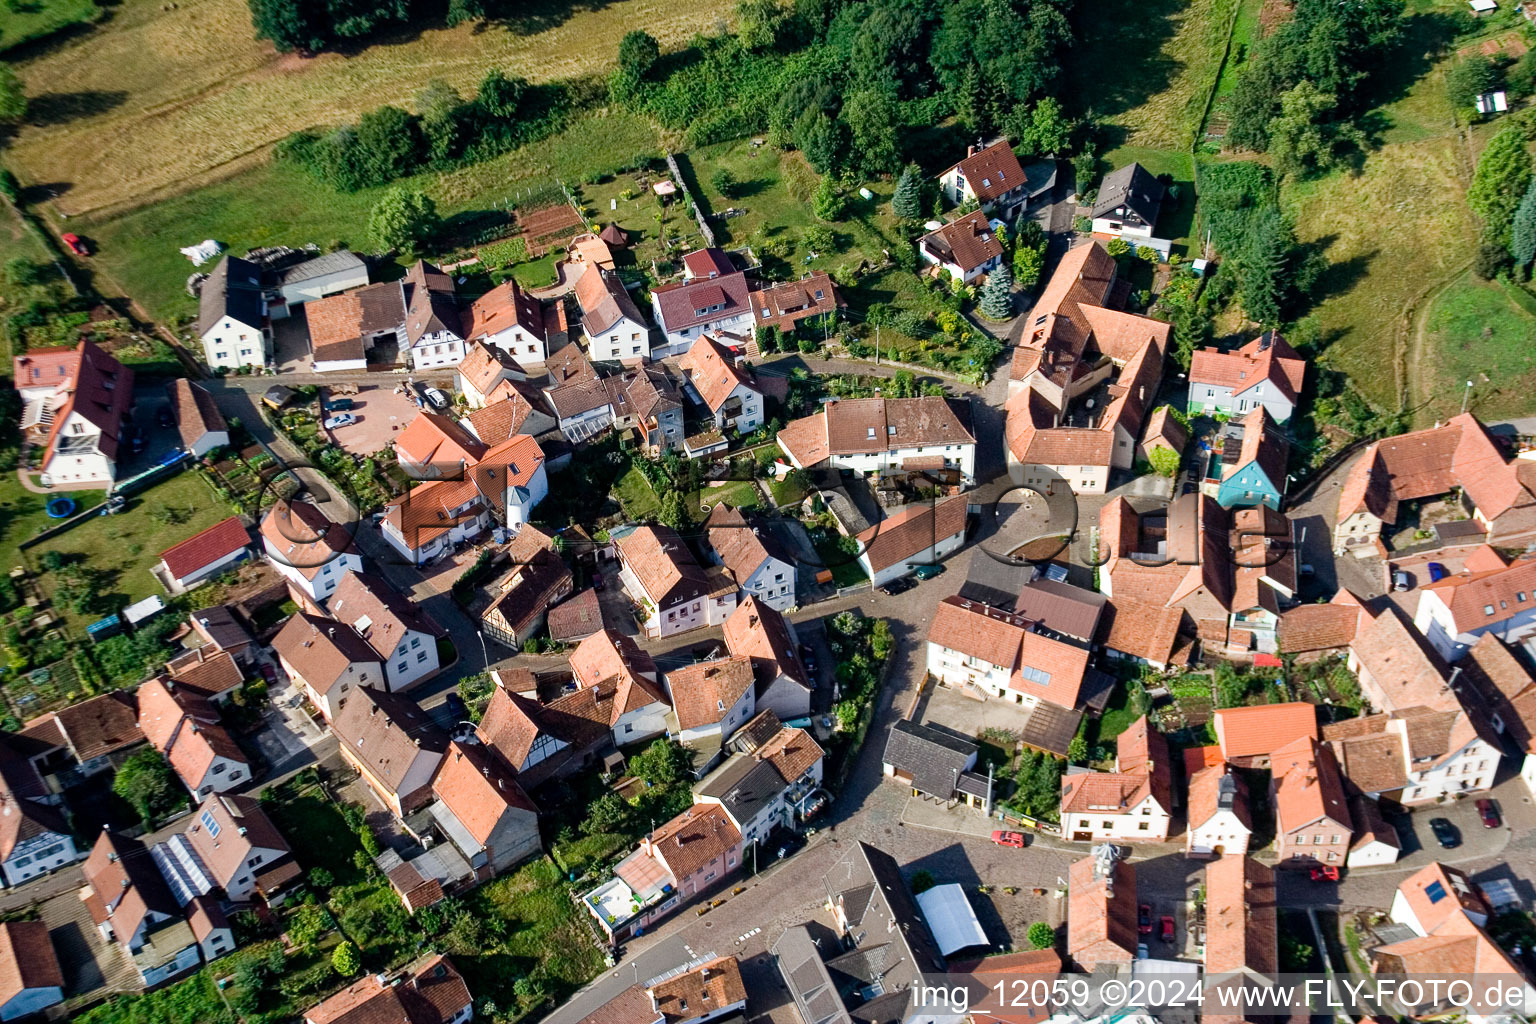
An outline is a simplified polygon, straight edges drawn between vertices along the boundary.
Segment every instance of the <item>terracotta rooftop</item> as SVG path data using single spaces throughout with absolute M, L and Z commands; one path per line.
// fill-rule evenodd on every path
M 1318 735 L 1316 707 L 1303 701 L 1250 707 L 1219 709 L 1214 714 L 1215 728 L 1225 758 L 1246 757 L 1270 754 L 1302 737 L 1315 739 Z
M 1002 253 L 1001 245 L 985 214 L 977 210 L 922 236 L 918 241 L 945 262 L 959 267 L 962 271 L 969 273 Z
M 207 433 L 227 431 L 227 424 L 211 395 L 202 385 L 184 378 L 177 378 L 166 385 L 178 431 L 184 445 L 190 448 Z
M 857 538 L 871 567 L 876 573 L 930 549 L 941 541 L 964 532 L 968 502 L 963 494 L 911 505 L 859 534 Z
M 238 516 L 232 516 L 161 552 L 161 557 L 173 577 L 182 579 L 252 543 L 247 528 Z

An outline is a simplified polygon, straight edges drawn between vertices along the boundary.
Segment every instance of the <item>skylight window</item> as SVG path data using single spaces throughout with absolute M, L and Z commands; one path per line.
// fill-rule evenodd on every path
M 1049 685 L 1051 680 L 1051 673 L 1029 666 L 1025 666 L 1021 668 L 1021 674 L 1029 681 L 1042 685 Z
M 211 838 L 216 838 L 220 835 L 221 828 L 219 824 L 209 811 L 204 811 L 199 818 Z

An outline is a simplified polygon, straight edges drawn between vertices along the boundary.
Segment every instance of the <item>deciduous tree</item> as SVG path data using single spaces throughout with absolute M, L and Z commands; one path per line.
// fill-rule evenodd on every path
M 7 64 L 0 64 L 0 124 L 17 122 L 25 115 L 28 103 L 21 81 L 13 68 Z
M 397 249 L 405 253 L 414 253 L 424 244 L 436 236 L 442 227 L 433 200 L 423 193 L 398 186 L 387 191 L 372 210 L 369 221 L 369 233 L 376 243 L 387 249 Z
M 1515 123 L 1510 123 L 1500 130 L 1490 141 L 1480 157 L 1467 198 L 1468 204 L 1484 225 L 1485 233 L 1495 243 L 1508 246 L 1513 215 L 1532 181 L 1532 162 L 1522 127 Z

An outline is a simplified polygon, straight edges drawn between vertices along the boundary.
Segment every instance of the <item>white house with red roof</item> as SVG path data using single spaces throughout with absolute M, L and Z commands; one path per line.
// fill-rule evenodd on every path
M 1221 413 L 1240 417 L 1262 406 L 1278 424 L 1288 421 L 1302 393 L 1307 364 L 1276 331 L 1267 331 L 1236 350 L 1226 352 L 1213 348 L 1198 349 L 1192 354 L 1189 378 L 1188 411 L 1193 415 Z
M 662 637 L 704 626 L 721 624 L 737 608 L 738 584 L 724 567 L 702 568 L 677 533 L 668 527 L 646 525 L 617 541 L 620 564 L 620 579 L 626 591 L 641 607 L 647 636 Z
M 823 404 L 818 412 L 789 422 L 777 435 L 779 446 L 794 467 L 809 471 L 825 462 L 833 468 L 883 476 L 947 470 L 958 471 L 962 487 L 974 484 L 976 440 L 970 429 L 947 399 L 935 395 L 912 398 L 879 398 L 847 399 Z
M 20 426 L 27 439 L 43 450 L 36 460 L 44 486 L 65 485 L 109 486 L 115 479 L 118 456 L 126 438 L 127 418 L 133 406 L 134 373 L 97 346 L 84 340 L 72 348 L 51 348 L 31 351 L 14 358 L 13 379 L 23 404 Z
M 907 575 L 920 566 L 934 564 L 946 558 L 964 544 L 967 504 L 964 495 L 954 495 L 932 503 L 922 502 L 912 504 L 856 535 L 861 549 L 856 559 L 875 587 Z
M 247 558 L 251 554 L 252 544 L 248 529 L 238 516 L 232 516 L 163 551 L 156 573 L 173 593 L 178 593 L 222 572 Z
M 655 287 L 652 291 L 652 303 L 656 321 L 665 335 L 665 343 L 655 351 L 657 356 L 676 355 L 685 352 L 703 335 L 719 331 L 732 332 L 747 336 L 755 323 L 746 274 L 735 269 L 723 252 L 717 249 L 704 249 L 685 255 L 686 276 L 684 281 Z
M 382 577 L 374 574 L 354 571 L 346 574 L 327 602 L 327 608 L 335 620 L 353 628 L 383 666 L 387 688 L 392 691 L 404 690 L 438 671 L 440 662 L 436 641 L 446 633 L 412 601 Z
M 731 430 L 746 435 L 764 422 L 764 395 L 754 373 L 745 364 L 742 351 L 710 337 L 700 336 L 683 356 L 679 364 L 689 385 L 708 409 L 717 429 L 722 431 Z
M 974 201 L 985 211 L 992 212 L 1002 219 L 1011 221 L 1029 202 L 1045 193 L 1056 183 L 1055 161 L 1042 161 L 1026 169 L 1021 166 L 1007 138 L 1003 138 L 985 147 L 969 146 L 967 156 L 938 175 L 941 188 L 947 200 L 958 206 Z
M 1477 571 L 1465 571 L 1423 584 L 1414 621 L 1415 626 L 1446 661 L 1455 662 L 1464 656 L 1482 635 L 1491 634 L 1510 644 L 1518 644 L 1536 631 L 1536 559 L 1522 557 L 1507 565 L 1502 565 L 1503 558 L 1489 548 L 1490 561 L 1500 566 Z
M 1076 842 L 1127 841 L 1166 841 L 1173 809 L 1170 757 L 1165 738 L 1143 715 L 1117 737 L 1116 772 L 1070 771 L 1061 778 L 1061 816 L 1063 837 Z
M 332 522 L 316 505 L 300 501 L 275 503 L 264 515 L 260 525 L 260 532 L 267 560 L 291 583 L 314 601 L 322 601 L 331 594 L 348 571 L 362 571 L 363 564 L 349 527 Z
M 235 740 L 220 723 L 220 714 L 206 698 L 168 681 L 156 679 L 144 684 L 137 692 L 140 728 L 151 744 L 164 756 L 195 798 L 200 800 L 214 793 L 221 793 L 243 784 L 251 778 L 251 766 Z
M 511 869 L 541 851 L 538 809 L 519 784 L 515 772 L 480 745 L 451 741 L 431 786 L 437 800 L 427 808 L 436 823 L 470 863 L 477 880 L 486 880 Z
M 386 504 L 383 518 L 380 524 L 382 536 L 396 551 L 416 565 L 422 565 L 450 551 L 455 545 L 488 529 L 492 523 L 490 511 L 472 480 L 434 480 L 420 484 Z
M 538 301 L 522 291 L 515 279 L 510 278 L 473 302 L 464 317 L 464 339 L 471 344 L 478 342 L 496 347 L 523 365 L 544 363 L 547 357 L 545 313 Z

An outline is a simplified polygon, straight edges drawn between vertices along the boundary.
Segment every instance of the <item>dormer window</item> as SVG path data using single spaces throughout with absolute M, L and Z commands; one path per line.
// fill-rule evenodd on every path
M 1483 610 L 1485 615 L 1492 615 L 1495 610 L 1493 605 L 1489 604 L 1490 605 L 1485 605 Z

